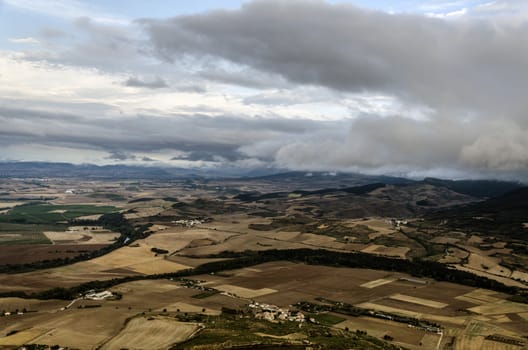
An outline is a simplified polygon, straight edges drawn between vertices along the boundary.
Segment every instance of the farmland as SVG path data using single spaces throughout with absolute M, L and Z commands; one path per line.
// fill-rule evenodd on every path
M 317 344 L 328 349 L 352 347 L 386 349 L 393 348 L 463 350 L 472 344 L 491 349 L 511 349 L 510 341 L 527 344 L 528 310 L 522 302 L 527 258 L 522 241 L 501 236 L 489 236 L 466 227 L 453 227 L 421 214 L 425 207 L 413 204 L 426 193 L 443 208 L 450 203 L 470 203 L 476 199 L 428 185 L 370 187 L 297 191 L 292 183 L 240 180 L 192 180 L 178 182 L 140 181 L 46 181 L 45 186 L 7 182 L 5 206 L 0 215 L 0 265 L 34 263 L 31 269 L 19 274 L 14 266 L 0 275 L 0 290 L 7 298 L 0 298 L 0 310 L 10 314 L 0 317 L 0 346 L 11 347 L 25 343 L 59 345 L 71 348 L 158 348 L 199 349 L 213 346 L 284 345 L 294 349 Z M 95 301 L 80 298 L 79 292 L 110 290 L 116 298 Z M 288 311 L 291 318 L 301 311 L 305 321 L 300 328 L 297 321 L 278 321 L 277 309 Z M 40 300 L 29 296 L 53 296 L 71 300 Z M 59 259 L 60 264 L 47 267 L 42 261 Z M 83 259 L 71 263 L 69 259 L 82 254 Z M 301 309 L 301 305 L 319 305 L 311 309 Z M 477 274 L 502 283 L 497 284 Z
M 1 299 L 0 307 L 5 310 L 20 309 L 38 311 L 17 316 L 13 324 L 9 315 L 0 318 L 5 334 L 15 329 L 23 330 L 16 336 L 0 337 L 0 345 L 33 337 L 38 344 L 47 339 L 51 342 L 82 348 L 90 342 L 108 348 L 131 346 L 127 339 L 135 339 L 131 334 L 145 334 L 142 339 L 165 349 L 168 345 L 162 341 L 173 343 L 180 341 L 196 329 L 196 323 L 206 323 L 206 331 L 200 332 L 190 344 L 206 344 L 213 341 L 227 340 L 224 328 L 229 322 L 231 336 L 248 326 L 248 321 L 233 324 L 228 315 L 219 316 L 224 308 L 246 311 L 249 300 L 288 309 L 300 301 L 326 304 L 321 298 L 340 301 L 378 312 L 386 312 L 440 323 L 445 334 L 457 334 L 454 349 L 464 349 L 465 337 L 475 337 L 484 343 L 487 335 L 498 333 L 518 339 L 528 330 L 528 324 L 520 317 L 514 319 L 512 315 L 528 313 L 522 305 L 505 301 L 506 295 L 443 282 L 427 280 L 428 284 L 420 285 L 404 280 L 408 275 L 395 273 L 388 277 L 384 271 L 316 266 L 283 262 L 273 262 L 226 272 L 220 275 L 199 275 L 192 278 L 209 287 L 228 290 L 230 294 L 218 294 L 202 299 L 193 298 L 199 291 L 184 287 L 179 280 L 147 280 L 119 284 L 109 290 L 121 294 L 122 299 L 96 302 L 102 306 L 95 308 L 82 308 L 95 302 L 84 300 L 79 301 L 70 309 L 58 311 L 69 302 L 13 299 Z M 313 316 L 332 331 L 339 328 L 340 332 L 362 330 L 375 337 L 393 336 L 393 343 L 412 349 L 419 349 L 419 343 L 435 345 L 421 348 L 434 349 L 441 336 L 416 328 L 409 328 L 406 324 L 369 316 L 356 317 L 343 314 Z M 316 325 L 300 329 L 294 324 L 275 325 L 260 321 L 251 326 L 255 335 L 239 337 L 241 343 L 258 339 L 264 334 L 277 341 L 273 336 L 281 336 L 295 333 L 310 334 L 320 327 Z M 478 309 L 467 298 L 491 298 L 495 306 Z M 391 277 L 390 288 L 382 287 L 365 288 L 365 283 Z M 266 293 L 235 296 L 237 291 L 258 291 L 265 288 Z M 93 330 L 82 336 L 74 336 L 80 326 Z M 385 301 L 404 300 L 401 304 L 385 307 Z M 417 300 L 424 306 L 418 311 L 413 307 Z M 450 290 L 446 295 L 439 295 L 437 290 Z M 307 338 L 317 341 L 317 336 L 304 336 L 299 339 Z M 446 345 L 451 338 L 446 336 L 441 341 Z M 480 325 L 480 330 L 475 334 L 475 324 Z M 495 344 L 499 350 L 509 348 Z M 145 331 L 136 331 L 137 326 Z M 177 334 L 174 329 L 182 329 Z M 210 322 L 215 319 L 214 327 Z M 162 334 L 174 334 L 169 337 Z M 338 283 L 345 280 L 349 283 Z
M 79 205 L 61 205 L 39 204 L 27 204 L 12 208 L 7 212 L 0 216 L 0 223 L 17 223 L 40 224 L 54 224 L 71 220 L 82 216 L 109 213 L 115 211 L 115 207 L 109 206 Z

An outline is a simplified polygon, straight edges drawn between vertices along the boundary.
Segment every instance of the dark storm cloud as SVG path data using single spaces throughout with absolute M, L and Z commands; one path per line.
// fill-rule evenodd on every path
M 483 7 L 470 11 L 474 15 L 448 20 L 408 14 L 392 14 L 314 0 L 258 0 L 243 4 L 239 10 L 216 11 L 161 20 L 140 20 L 150 37 L 154 52 L 159 58 L 173 62 L 196 59 L 225 62 L 241 71 L 245 69 L 264 76 L 278 76 L 288 84 L 332 89 L 336 94 L 358 93 L 390 95 L 406 104 L 431 111 L 421 120 L 410 119 L 405 115 L 366 115 L 340 125 L 332 130 L 314 130 L 285 138 L 266 139 L 242 145 L 240 149 L 247 155 L 273 160 L 278 166 L 302 169 L 403 169 L 407 171 L 440 168 L 469 169 L 476 172 L 497 171 L 526 171 L 528 167 L 528 103 L 525 95 L 528 90 L 528 44 L 523 38 L 528 36 L 527 17 L 516 16 L 514 21 L 504 20 L 513 2 L 501 1 L 494 4 L 505 10 L 499 20 L 491 16 L 477 15 L 494 11 Z M 304 101 L 305 96 L 287 94 L 273 94 L 268 91 L 244 99 L 245 104 L 290 105 Z M 225 69 L 209 71 L 210 76 L 225 76 Z M 275 92 L 283 88 L 277 84 Z
M 137 87 L 155 89 L 163 88 L 167 88 L 168 86 L 167 82 L 161 78 L 160 77 L 156 77 L 153 79 L 142 79 L 135 77 L 131 77 L 125 81 L 123 85 L 130 87 Z
M 470 15 L 448 20 L 408 14 L 391 14 L 313 0 L 262 0 L 245 3 L 239 10 L 215 11 L 166 19 L 144 19 L 126 27 L 101 25 L 85 18 L 77 20 L 76 27 L 84 34 L 74 44 L 56 52 L 28 52 L 23 58 L 43 59 L 57 63 L 94 67 L 105 72 L 118 72 L 120 77 L 130 77 L 128 85 L 150 88 L 170 86 L 165 92 L 209 93 L 229 100 L 251 115 L 237 115 L 229 111 L 223 102 L 199 102 L 177 107 L 178 114 L 154 110 L 148 105 L 136 115 L 117 112 L 114 97 L 108 104 L 30 101 L 0 103 L 0 145 L 7 146 L 29 144 L 57 144 L 108 152 L 115 159 L 129 160 L 133 154 L 139 162 L 142 155 L 163 151 L 178 160 L 233 163 L 245 161 L 262 166 L 261 162 L 283 168 L 309 170 L 348 170 L 384 173 L 441 175 L 452 172 L 486 175 L 519 175 L 528 181 L 528 65 L 528 18 L 519 1 L 503 0 L 469 10 Z M 321 108 L 321 119 L 333 116 L 333 106 L 350 110 L 355 119 L 335 121 L 314 121 L 287 114 Z M 397 102 L 381 106 L 378 97 Z M 163 77 L 163 81 L 147 80 L 143 77 Z M 427 111 L 417 117 L 413 110 Z M 492 14 L 501 12 L 500 19 Z
M 277 74 L 295 83 L 320 85 L 343 91 L 357 92 L 380 91 L 441 110 L 452 111 L 461 109 L 487 111 L 492 115 L 506 112 L 513 117 L 520 118 L 526 107 L 524 95 L 528 85 L 528 45 L 519 39 L 528 36 L 528 27 L 475 19 L 448 21 L 416 15 L 396 15 L 360 9 L 349 5 L 333 5 L 320 1 L 291 1 L 268 0 L 245 3 L 240 10 L 226 11 L 213 11 L 197 15 L 177 17 L 165 20 L 146 20 L 142 22 L 150 36 L 158 55 L 173 60 L 184 57 L 210 57 L 224 60 L 270 74 Z
M 127 160 L 136 160 L 137 158 L 135 155 L 127 153 L 128 152 L 118 151 L 111 151 L 107 159 L 114 160 L 122 161 Z
M 30 143 L 75 145 L 81 148 L 104 150 L 110 153 L 110 158 L 117 160 L 135 159 L 134 152 L 149 152 L 161 150 L 173 150 L 187 152 L 187 160 L 213 159 L 215 156 L 230 161 L 248 158 L 237 150 L 242 146 L 269 139 L 281 138 L 303 134 L 311 130 L 317 130 L 324 126 L 319 123 L 307 120 L 290 120 L 279 118 L 274 119 L 257 117 L 229 116 L 210 117 L 203 115 L 182 116 L 178 115 L 150 115 L 107 117 L 68 114 L 33 108 L 6 108 L 0 106 L 0 123 L 3 127 L 0 131 L 0 138 L 3 145 Z

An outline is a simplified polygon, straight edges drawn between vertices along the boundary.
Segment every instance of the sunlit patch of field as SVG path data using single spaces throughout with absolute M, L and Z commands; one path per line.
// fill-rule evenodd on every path
M 391 234 L 395 232 L 395 230 L 391 222 L 386 219 L 380 218 L 370 218 L 366 220 L 361 219 L 359 220 L 344 220 L 344 224 L 349 227 L 353 227 L 357 225 L 364 225 L 375 231 L 381 235 L 387 235 Z
M 503 266 L 499 265 L 499 260 L 496 258 L 486 256 L 474 253 L 471 253 L 469 257 L 468 262 L 466 265 L 468 267 L 475 270 L 485 271 L 491 274 L 497 275 L 505 277 L 511 277 L 511 270 Z
M 361 287 L 370 289 L 374 288 L 391 283 L 395 281 L 397 279 L 395 278 L 383 278 L 375 280 L 360 285 Z
M 195 305 L 180 301 L 175 303 L 170 304 L 163 307 L 163 310 L 166 310 L 168 312 L 199 313 L 207 315 L 220 315 L 222 310 L 217 310 L 204 307 L 203 306 Z
M 475 313 L 484 315 L 488 316 L 489 315 L 502 315 L 510 313 L 523 313 L 528 312 L 528 304 L 522 304 L 503 300 L 497 303 L 490 303 L 484 304 L 470 308 L 468 310 Z
M 243 298 L 251 299 L 278 292 L 277 290 L 268 288 L 252 289 L 242 287 L 228 284 L 223 284 L 225 285 L 214 286 L 214 288 Z
M 432 314 L 425 314 L 403 309 L 378 304 L 370 302 L 366 302 L 357 305 L 358 307 L 391 313 L 407 316 L 419 319 L 425 319 L 439 322 L 444 323 L 448 323 L 456 325 L 464 325 L 467 321 L 467 317 L 463 316 L 450 317 Z
M 147 217 L 154 216 L 161 213 L 165 211 L 167 209 L 164 207 L 158 207 L 154 206 L 152 207 L 134 208 L 135 212 L 129 213 L 124 214 L 125 218 L 128 219 L 135 219 Z
M 466 251 L 456 247 L 450 246 L 452 247 L 448 247 L 445 251 L 445 254 L 442 258 L 437 261 L 439 262 L 449 264 L 453 264 L 462 262 L 462 260 L 467 258 L 468 257 L 470 253 Z
M 394 342 L 400 343 L 407 347 L 410 345 L 419 345 L 425 331 L 410 327 L 406 324 L 393 322 L 381 319 L 366 317 L 351 317 L 344 321 L 334 326 L 341 329 L 347 328 L 354 333 L 357 330 L 361 330 L 365 331 L 370 335 L 379 338 L 383 338 L 386 334 L 394 338 Z
M 457 296 L 456 299 L 467 301 L 474 304 L 492 304 L 499 303 L 504 300 L 495 296 L 497 293 L 493 291 L 484 289 L 476 289 L 461 296 Z
M 436 301 L 420 298 L 401 294 L 397 293 L 399 294 L 394 294 L 389 297 L 391 299 L 420 305 L 433 308 L 440 309 L 444 308 L 448 306 L 448 304 L 443 303 Z
M 8 202 L 4 201 L 0 201 L 0 210 L 7 209 L 20 205 L 26 203 L 24 202 L 18 201 Z
M 523 281 L 528 282 L 528 273 L 519 271 L 513 271 L 511 275 L 511 278 L 514 279 L 519 279 Z
M 111 244 L 119 235 L 119 233 L 112 232 L 101 227 L 87 226 L 72 226 L 74 227 L 69 227 L 67 231 L 44 231 L 43 234 L 55 244 L 67 243 L 68 244 Z
M 494 341 L 487 340 L 483 337 L 479 336 L 463 336 L 456 339 L 454 350 L 518 350 L 521 348 L 518 346 L 512 345 Z
M 277 339 L 295 340 L 299 340 L 306 339 L 307 335 L 300 333 L 292 333 L 285 335 L 280 336 L 258 332 L 257 332 L 253 334 L 263 337 L 267 337 Z
M 95 347 L 95 345 L 115 335 L 122 326 L 127 316 L 126 312 L 113 309 L 114 308 L 96 308 L 87 310 L 75 309 L 64 311 L 59 311 L 55 314 L 46 313 L 42 315 L 38 315 L 37 319 L 28 321 L 28 325 L 34 325 L 35 328 L 30 328 L 27 337 L 35 335 L 31 340 L 26 340 L 17 344 L 19 346 L 29 341 L 36 344 L 45 344 L 49 345 L 60 344 L 66 347 L 82 349 L 90 349 Z M 26 336 L 24 331 L 21 336 Z M 11 337 L 6 337 L 5 341 Z
M 380 245 L 372 244 L 361 250 L 361 252 L 380 255 L 396 257 L 405 258 L 407 253 L 409 252 L 410 248 L 406 247 L 389 247 L 382 245 Z
M 172 253 L 173 252 L 178 251 L 190 245 L 194 241 L 207 239 L 215 243 L 220 243 L 225 241 L 229 238 L 238 234 L 234 233 L 199 228 L 168 228 L 151 235 L 145 239 L 145 242 L 151 246 L 167 250 Z
M 199 329 L 199 324 L 178 322 L 172 318 L 156 316 L 158 317 L 136 317 L 129 321 L 124 329 L 116 336 L 102 346 L 102 349 L 112 350 L 117 349 L 169 349 L 173 344 L 184 341 Z
M 79 220 L 91 220 L 95 221 L 100 219 L 99 218 L 103 215 L 101 214 L 96 214 L 92 215 L 87 215 L 76 218 Z
M 14 334 L 7 336 L 0 337 L 0 346 L 19 346 L 22 344 L 30 343 L 32 340 L 38 338 L 50 330 L 48 329 L 42 328 L 32 328 L 20 331 Z
M 55 268 L 29 272 L 24 274 L 10 275 L 0 274 L 0 290 L 4 291 L 8 290 L 33 289 L 40 290 L 60 286 L 72 286 L 89 281 L 96 280 L 110 279 L 116 277 L 143 274 L 165 273 L 174 272 L 189 268 L 189 266 L 174 262 L 168 259 L 166 259 L 164 255 L 156 254 L 151 251 L 151 246 L 142 241 L 137 243 L 137 246 L 124 246 L 107 254 L 93 259 Z
M 86 262 L 97 265 L 100 271 L 119 268 L 129 269 L 142 274 L 163 273 L 172 272 L 188 268 L 188 266 L 183 265 L 172 262 L 160 255 L 156 256 L 151 250 L 151 246 L 141 243 L 137 247 L 127 246 L 114 251 L 101 257 Z
M 487 278 L 495 280 L 509 286 L 513 286 L 517 287 L 526 288 L 526 287 L 523 283 L 513 280 L 512 279 L 508 277 L 498 276 L 488 272 L 471 268 L 465 265 L 455 264 L 457 265 L 453 265 L 456 269 L 469 272 L 479 276 L 487 277 Z
M 324 247 L 337 249 L 341 249 L 345 246 L 343 243 L 337 242 L 335 238 L 329 236 L 312 234 L 308 233 L 304 233 L 296 237 L 295 241 L 304 243 L 308 245 L 315 246 L 323 248 Z

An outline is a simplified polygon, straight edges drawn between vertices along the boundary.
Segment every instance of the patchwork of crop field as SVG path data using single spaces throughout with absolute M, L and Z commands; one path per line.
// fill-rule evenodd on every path
M 6 214 L 0 215 L 0 222 L 42 224 L 54 224 L 60 222 L 66 221 L 87 215 L 102 214 L 116 211 L 116 208 L 112 206 L 76 205 L 61 205 L 39 204 L 29 204 L 11 208 Z

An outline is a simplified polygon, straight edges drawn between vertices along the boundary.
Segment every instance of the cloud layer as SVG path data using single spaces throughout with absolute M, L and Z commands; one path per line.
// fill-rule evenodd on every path
M 10 66 L 0 73 L 4 84 L 0 101 L 1 144 L 5 147 L 0 157 L 10 159 L 17 145 L 65 147 L 105 155 L 99 160 L 159 163 L 188 166 L 264 166 L 309 170 L 338 170 L 445 176 L 496 176 L 526 179 L 528 168 L 528 46 L 522 38 L 528 37 L 528 22 L 515 3 L 497 1 L 471 8 L 448 19 L 416 14 L 393 14 L 315 0 L 255 0 L 236 10 L 220 10 L 165 19 L 141 19 L 125 25 L 76 17 L 71 24 L 78 30 L 74 39 L 42 34 L 60 31 L 44 27 L 24 53 L 2 53 L 1 60 Z M 18 66 L 32 71 L 20 79 L 11 71 Z M 59 77 L 60 82 L 49 81 L 49 76 Z

